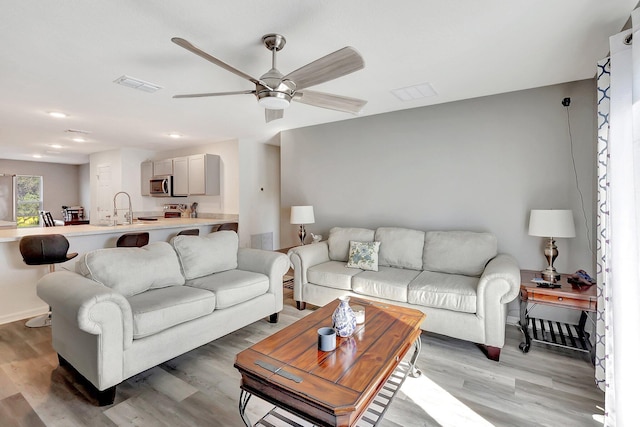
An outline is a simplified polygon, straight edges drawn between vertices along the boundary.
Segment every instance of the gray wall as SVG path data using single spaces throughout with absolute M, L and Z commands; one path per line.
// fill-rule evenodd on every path
M 327 237 L 332 226 L 398 226 L 428 230 L 460 229 L 493 232 L 498 238 L 500 251 L 515 255 L 522 268 L 541 269 L 546 264 L 542 254 L 543 239 L 527 235 L 529 211 L 533 209 L 573 209 L 577 238 L 557 240 L 560 255 L 555 266 L 561 271 L 570 273 L 582 267 L 594 276 L 593 259 L 586 236 L 593 240 L 595 137 L 595 84 L 593 80 L 576 82 L 360 118 L 283 132 L 281 140 L 281 247 L 296 244 L 297 227 L 287 223 L 290 205 L 309 204 L 314 206 L 316 223 L 308 226 L 306 230 Z M 573 172 L 566 108 L 560 104 L 564 97 L 572 98 L 569 110 L 576 167 L 586 213 L 586 226 Z
M 54 219 L 62 219 L 62 205 L 70 206 L 80 205 L 80 166 L 76 165 L 61 164 L 44 162 L 21 161 L 0 159 L 0 173 L 20 175 L 24 175 L 43 176 L 43 194 L 44 210 L 50 210 Z

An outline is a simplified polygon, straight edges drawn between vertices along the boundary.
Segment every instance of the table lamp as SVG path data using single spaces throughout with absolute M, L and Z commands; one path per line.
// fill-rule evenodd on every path
M 314 215 L 313 206 L 292 206 L 291 209 L 290 223 L 300 225 L 299 234 L 300 240 L 302 245 L 304 245 L 304 240 L 306 236 L 306 233 L 304 225 L 306 224 L 310 224 L 315 222 Z
M 575 237 L 575 228 L 573 218 L 573 214 L 571 210 L 531 210 L 530 217 L 528 234 L 532 236 L 545 237 L 549 239 L 544 249 L 544 255 L 548 263 L 546 269 L 541 272 L 542 278 L 550 282 L 555 282 L 560 279 L 560 275 L 552 265 L 557 257 L 558 253 L 554 238 L 570 238 Z

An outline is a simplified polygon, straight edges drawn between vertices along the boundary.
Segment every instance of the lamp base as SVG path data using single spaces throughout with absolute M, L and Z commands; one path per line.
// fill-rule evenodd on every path
M 545 270 L 541 271 L 541 275 L 543 279 L 549 282 L 555 283 L 555 282 L 560 280 L 561 275 L 556 271 L 554 267 L 547 267 Z
M 301 246 L 302 245 L 306 244 L 304 242 L 306 235 L 306 231 L 303 223 L 300 226 L 299 232 L 298 234 L 301 242 Z

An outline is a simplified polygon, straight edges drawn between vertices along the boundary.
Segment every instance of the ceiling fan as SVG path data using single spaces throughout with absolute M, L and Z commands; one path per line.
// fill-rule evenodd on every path
M 345 47 L 316 60 L 286 75 L 282 74 L 276 67 L 276 52 L 284 47 L 286 40 L 281 34 L 268 34 L 262 37 L 262 41 L 266 48 L 272 52 L 272 68 L 257 79 L 235 68 L 203 51 L 184 39 L 176 37 L 172 38 L 172 42 L 226 70 L 231 72 L 255 84 L 255 89 L 229 92 L 207 93 L 176 95 L 172 98 L 189 98 L 246 94 L 252 94 L 256 96 L 259 104 L 265 108 L 265 116 L 266 122 L 282 118 L 285 110 L 292 100 L 318 107 L 357 114 L 363 108 L 367 101 L 343 96 L 303 89 L 329 81 L 364 68 L 364 60 L 353 47 Z

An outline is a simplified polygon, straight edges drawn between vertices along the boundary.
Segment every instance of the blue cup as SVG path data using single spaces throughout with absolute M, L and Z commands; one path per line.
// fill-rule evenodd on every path
M 318 329 L 317 334 L 318 332 L 318 350 L 326 352 L 335 350 L 336 346 L 336 332 L 333 328 L 327 327 L 323 327 Z

